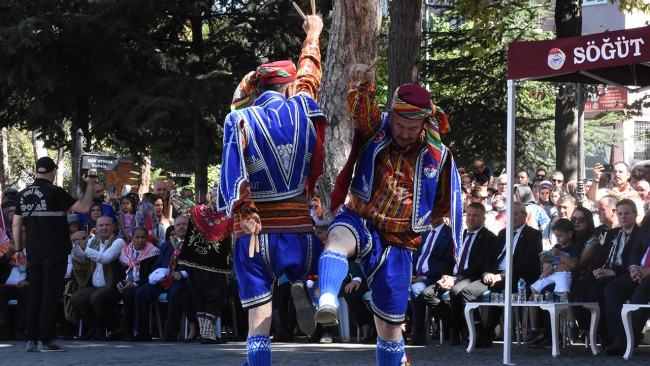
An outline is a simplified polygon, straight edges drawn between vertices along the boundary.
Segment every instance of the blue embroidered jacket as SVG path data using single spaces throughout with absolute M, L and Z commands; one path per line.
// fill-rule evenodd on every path
M 260 96 L 251 107 L 230 113 L 226 118 L 224 128 L 224 141 L 220 182 L 217 206 L 218 210 L 225 210 L 230 218 L 237 212 L 232 212 L 234 204 L 241 199 L 240 192 L 242 184 L 248 180 L 250 190 L 250 199 L 255 202 L 268 202 L 285 200 L 302 194 L 305 188 L 305 182 L 310 170 L 310 164 L 317 137 L 317 133 L 311 118 L 325 116 L 316 103 L 307 93 L 299 93 L 287 100 L 282 94 L 272 91 L 267 91 Z

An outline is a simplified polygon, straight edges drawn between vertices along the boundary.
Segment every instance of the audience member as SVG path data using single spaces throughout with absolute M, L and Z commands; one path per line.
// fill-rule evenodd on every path
M 135 216 L 134 212 L 136 207 L 135 202 L 131 198 L 127 196 L 123 196 L 120 200 L 120 205 L 121 209 L 118 213 L 119 230 L 118 237 L 123 238 L 127 243 L 131 243 L 131 238 L 132 232 L 135 227 Z
M 570 293 L 572 279 L 571 272 L 576 266 L 580 252 L 576 239 L 574 228 L 570 220 L 564 219 L 560 219 L 553 224 L 552 229 L 556 238 L 558 243 L 550 250 L 539 254 L 540 261 L 543 263 L 543 270 L 539 279 L 533 283 L 530 287 L 532 293 L 529 300 L 534 302 L 534 296 L 540 294 L 546 286 L 554 285 L 554 292 L 559 294 Z M 530 306 L 530 320 L 531 328 L 527 335 L 524 343 L 532 343 L 543 336 L 541 332 L 537 327 L 538 324 L 539 308 L 535 306 Z
M 543 180 L 539 178 L 534 178 L 532 182 L 532 187 L 531 187 L 535 200 L 535 201 L 539 203 L 540 197 L 539 186 L 542 181 L 543 183 Z
M 447 266 L 443 267 L 442 277 L 436 283 L 429 286 L 422 291 L 421 298 L 426 305 L 434 307 L 441 303 L 441 297 L 445 292 L 450 291 L 451 322 L 449 344 L 458 345 L 461 341 L 461 329 L 465 340 L 467 335 L 464 328 L 463 311 L 466 302 L 477 301 L 488 289 L 480 281 L 483 271 L 484 260 L 492 250 L 496 239 L 494 234 L 484 227 L 485 217 L 485 207 L 479 203 L 473 203 L 468 206 L 466 218 L 467 227 L 462 236 L 462 245 L 453 255 L 454 264 L 450 274 Z
M 521 202 L 525 205 L 527 213 L 527 225 L 539 231 L 543 231 L 549 223 L 550 219 L 546 213 L 546 211 L 537 205 L 534 199 L 531 189 L 526 185 L 517 185 L 515 188 L 514 200 Z
M 555 207 L 557 200 L 561 194 L 561 189 L 557 189 L 555 204 L 551 198 L 551 190 L 553 187 L 551 183 L 547 181 L 542 181 L 538 183 L 538 188 L 539 196 L 537 202 L 538 205 L 544 209 L 548 217 L 552 218 L 557 215 L 557 211 Z
M 466 189 L 471 190 L 472 186 L 472 178 L 468 175 L 466 174 L 461 176 L 461 185 L 466 188 Z
M 486 216 L 485 227 L 497 236 L 498 232 L 505 228 L 506 224 L 506 201 L 505 194 L 498 192 L 492 197 L 492 210 L 486 212 Z
M 484 262 L 484 272 L 481 280 L 473 282 L 470 286 L 492 292 L 499 293 L 505 289 L 505 275 L 513 276 L 512 291 L 517 293 L 518 279 L 523 277 L 527 284 L 535 282 L 540 277 L 539 259 L 538 255 L 542 250 L 542 236 L 540 232 L 526 225 L 526 208 L 522 202 L 514 202 L 513 212 L 514 230 L 514 238 L 512 242 L 512 274 L 506 274 L 506 230 L 502 230 L 497 237 L 494 249 Z M 500 319 L 503 309 L 499 307 L 492 307 L 489 312 L 487 325 L 483 333 L 483 342 L 486 347 L 491 347 L 494 336 L 494 330 Z M 530 288 L 527 288 L 527 297 L 530 297 Z
M 605 310 L 609 337 L 614 337 L 613 342 L 605 350 L 608 355 L 622 355 L 626 348 L 626 338 L 620 314 L 624 303 L 628 298 L 632 304 L 649 304 L 650 298 L 650 218 L 645 218 L 642 224 L 642 228 L 634 241 L 625 272 L 605 287 Z M 649 313 L 647 308 L 642 308 L 632 312 L 632 334 L 634 346 L 638 345 L 639 337 L 642 332 L 648 318 Z
M 362 341 L 366 344 L 376 344 L 377 340 L 377 333 L 373 316 L 362 297 L 369 291 L 368 284 L 359 264 L 354 261 L 348 261 L 349 270 L 348 277 L 349 283 L 343 285 L 342 294 L 348 305 L 351 320 L 360 328 L 366 326 L 370 327 L 368 333 Z
M 555 170 L 551 175 L 550 181 L 552 182 L 554 186 L 558 186 L 564 188 L 564 176 L 562 172 L 558 170 Z
M 155 195 L 151 195 L 147 202 L 151 203 L 154 207 L 156 216 L 158 220 L 158 224 L 152 228 L 152 232 L 153 244 L 159 247 L 165 242 L 170 240 L 165 240 L 166 231 L 170 224 L 167 220 L 163 214 L 163 207 L 164 209 L 163 199 L 159 196 Z
M 177 338 L 183 307 L 182 295 L 189 287 L 188 275 L 183 264 L 179 264 L 179 259 L 186 237 L 189 220 L 188 216 L 178 216 L 174 224 L 177 236 L 173 241 L 164 243 L 160 249 L 160 252 L 149 278 L 149 283 L 144 284 L 136 289 L 135 298 L 136 313 L 135 324 L 135 335 L 132 341 L 139 342 L 146 342 L 152 339 L 149 329 L 150 304 L 158 299 L 161 294 L 166 292 L 166 298 L 168 306 L 165 342 L 175 342 Z
M 4 226 L 6 234 L 10 240 L 13 236 L 12 229 L 12 225 L 13 219 L 16 209 L 16 202 L 13 196 L 9 195 L 8 197 L 3 191 L 3 198 L 1 208 L 2 206 L 2 212 L 4 220 Z
M 4 230 L 0 229 L 0 340 L 4 341 L 13 339 L 17 341 L 25 341 L 26 316 L 27 304 L 29 292 L 29 280 L 27 276 L 27 263 L 23 262 L 18 262 L 17 257 L 9 239 Z M 17 305 L 14 317 L 10 315 L 10 310 L 8 304 L 8 300 L 17 300 Z M 21 230 L 22 242 L 26 241 L 26 230 L 24 224 Z M 6 199 L 6 202 L 11 202 L 11 199 Z M 23 257 L 25 257 L 25 250 L 23 250 Z
M 116 340 L 106 336 L 106 331 L 115 332 L 119 327 L 119 322 L 115 310 L 115 305 L 123 298 L 116 287 L 122 278 L 122 271 L 118 259 L 125 244 L 123 240 L 114 234 L 115 224 L 109 216 L 102 216 L 97 220 L 96 235 L 89 244 L 78 240 L 72 248 L 72 256 L 74 261 L 89 264 L 89 268 L 83 288 L 73 294 L 71 298 L 71 303 L 85 324 L 89 325 L 88 331 L 80 338 L 86 340 Z M 124 335 L 120 334 L 119 340 Z
M 411 284 L 410 289 L 411 305 L 412 345 L 421 345 L 425 343 L 425 304 L 417 299 L 422 291 L 427 287 L 437 283 L 444 274 L 450 274 L 453 263 L 452 257 L 454 242 L 451 228 L 443 223 L 443 219 L 441 218 L 431 223 L 432 228 L 422 234 L 422 240 L 413 256 L 414 258 Z M 472 213 L 474 209 L 469 208 Z M 450 268 L 445 269 L 445 265 Z
M 535 178 L 541 179 L 542 180 L 546 180 L 547 174 L 547 172 L 543 169 L 537 169 L 536 172 Z
M 132 231 L 132 242 L 123 248 L 119 257 L 120 263 L 124 266 L 125 280 L 118 283 L 117 287 L 123 298 L 125 319 L 125 333 L 116 332 L 107 337 L 107 340 L 119 340 L 118 336 L 122 335 L 121 341 L 132 341 L 134 337 L 136 311 L 135 298 L 136 289 L 148 283 L 149 283 L 149 274 L 151 273 L 161 251 L 152 244 L 147 242 L 147 230 L 141 226 L 137 226 Z
M 479 180 L 483 182 L 487 182 L 488 186 L 492 185 L 494 178 L 494 174 L 492 168 L 486 164 L 481 158 L 477 158 L 473 161 L 471 166 L 474 174 L 474 179 L 478 181 Z
M 520 170 L 517 174 L 517 176 L 515 180 L 515 184 L 528 186 L 530 181 L 530 178 L 528 172 L 525 170 Z

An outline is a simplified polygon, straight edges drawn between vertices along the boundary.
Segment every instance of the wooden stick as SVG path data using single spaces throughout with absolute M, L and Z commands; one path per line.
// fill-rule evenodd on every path
M 312 15 L 316 16 L 316 7 L 315 0 L 311 0 Z
M 370 69 L 372 69 L 376 68 L 378 64 L 381 60 L 381 57 L 376 57 L 373 62 L 369 65 Z
M 296 10 L 304 20 L 305 18 L 306 20 L 306 16 L 305 15 L 300 8 L 295 2 L 292 2 L 292 3 Z
M 255 241 L 256 243 L 258 234 L 252 234 L 251 237 L 249 244 L 249 256 L 251 259 L 254 255 L 255 245 Z

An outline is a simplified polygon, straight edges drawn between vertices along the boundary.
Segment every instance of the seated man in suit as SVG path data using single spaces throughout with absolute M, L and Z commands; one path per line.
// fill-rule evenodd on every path
M 180 328 L 181 317 L 183 310 L 183 300 L 182 296 L 189 287 L 188 275 L 184 265 L 178 264 L 179 257 L 183 247 L 186 237 L 189 220 L 189 216 L 178 216 L 175 220 L 174 225 L 177 237 L 170 242 L 164 243 L 161 247 L 161 251 L 154 266 L 153 271 L 160 269 L 167 269 L 167 277 L 163 280 L 152 284 L 151 278 L 149 283 L 145 283 L 136 290 L 135 297 L 136 316 L 135 327 L 136 334 L 132 340 L 138 342 L 151 341 L 151 335 L 149 331 L 150 304 L 156 300 L 160 294 L 167 292 L 167 298 L 168 309 L 166 334 L 164 338 L 164 342 L 175 342 Z
M 98 219 L 96 228 L 97 234 L 89 243 L 80 240 L 74 243 L 72 250 L 72 259 L 82 264 L 89 263 L 89 267 L 86 280 L 83 288 L 73 294 L 71 298 L 71 303 L 85 324 L 91 325 L 88 331 L 80 339 L 108 340 L 105 331 L 114 332 L 119 328 L 119 322 L 115 310 L 115 305 L 123 298 L 117 289 L 117 284 L 122 278 L 121 266 L 117 260 L 125 244 L 123 240 L 114 234 L 115 224 L 109 216 L 103 216 Z
M 141 226 L 134 228 L 131 238 L 133 242 L 123 248 L 120 257 L 120 262 L 125 268 L 124 270 L 126 279 L 118 284 L 118 290 L 123 295 L 124 311 L 126 320 L 125 325 L 125 332 L 122 340 L 127 341 L 132 341 L 134 336 L 135 314 L 135 293 L 137 288 L 149 283 L 149 275 L 152 271 L 155 264 L 160 253 L 160 249 L 152 244 L 147 242 L 147 229 Z
M 443 223 L 443 219 L 439 218 L 431 223 L 432 229 L 422 234 L 422 240 L 415 253 L 414 256 L 410 295 L 411 299 L 411 318 L 412 330 L 411 345 L 421 345 L 425 343 L 425 339 L 424 330 L 426 305 L 421 301 L 417 301 L 418 297 L 425 288 L 436 283 L 442 277 L 444 264 L 454 264 L 451 260 L 451 256 L 453 252 L 453 237 L 451 228 Z M 445 273 L 450 272 L 449 268 Z
M 369 291 L 367 280 L 363 274 L 360 264 L 354 261 L 348 261 L 348 275 L 343 282 L 341 291 L 339 297 L 343 296 L 347 302 L 351 321 L 357 324 L 361 328 L 367 324 L 369 327 L 369 332 L 363 342 L 367 344 L 376 344 L 377 340 L 377 332 L 372 314 L 363 300 L 363 295 Z
M 491 251 L 496 238 L 494 234 L 484 226 L 486 218 L 485 206 L 478 202 L 473 202 L 467 207 L 465 219 L 467 227 L 462 236 L 462 243 L 456 252 L 455 247 L 450 257 L 451 264 L 444 267 L 442 277 L 434 284 L 426 288 L 422 293 L 422 300 L 429 306 L 436 306 L 441 303 L 440 298 L 445 292 L 450 291 L 451 322 L 450 337 L 449 341 L 450 345 L 459 345 L 461 340 L 460 333 L 464 326 L 463 313 L 465 303 L 469 301 L 477 301 L 488 289 L 483 286 L 477 286 L 475 282 L 480 279 L 483 272 L 484 260 Z
M 648 304 L 650 300 L 650 217 L 646 216 L 642 223 L 641 229 L 634 242 L 629 258 L 629 274 L 622 275 L 605 287 L 605 310 L 609 335 L 615 337 L 614 342 L 606 348 L 606 353 L 610 355 L 622 355 L 626 348 L 626 338 L 620 314 L 625 301 L 631 298 L 631 304 Z M 632 313 L 632 332 L 636 348 L 638 340 L 648 318 L 649 312 L 647 308 L 642 308 Z
M 506 276 L 512 276 L 512 290 L 515 294 L 518 290 L 518 279 L 523 278 L 528 283 L 532 284 L 540 277 L 539 254 L 542 250 L 542 233 L 525 224 L 527 216 L 525 205 L 520 202 L 514 202 L 513 212 L 514 230 L 514 235 L 512 247 L 512 258 L 513 262 L 512 273 L 506 273 L 506 229 L 499 232 L 494 249 L 485 262 L 484 273 L 481 280 L 475 282 L 484 286 L 492 292 L 499 293 L 505 289 Z M 494 330 L 500 319 L 503 309 L 499 307 L 491 307 L 489 312 L 487 325 L 484 331 L 483 343 L 487 348 L 492 345 Z M 531 293 L 530 288 L 526 289 L 528 298 Z M 481 338 L 477 340 L 477 344 L 481 343 Z

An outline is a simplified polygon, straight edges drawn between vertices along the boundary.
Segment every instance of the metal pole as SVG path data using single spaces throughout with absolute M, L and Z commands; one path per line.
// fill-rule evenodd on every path
M 577 197 L 578 203 L 581 207 L 584 200 L 585 190 L 584 192 L 585 176 L 585 153 L 584 130 L 584 125 L 585 93 L 585 85 L 582 83 L 576 83 L 576 99 L 578 111 L 578 160 Z
M 83 150 L 84 140 L 83 131 L 79 128 L 76 134 L 76 147 L 74 155 L 73 178 L 73 183 L 74 191 L 73 195 L 76 195 L 79 199 L 79 189 L 81 177 L 81 166 Z
M 503 331 L 504 337 L 503 360 L 503 364 L 507 365 L 511 364 L 510 358 L 511 354 L 511 350 L 512 308 L 511 304 L 512 286 L 513 280 L 512 275 L 512 249 L 514 230 L 513 210 L 514 206 L 512 197 L 514 197 L 514 184 L 508 182 L 506 190 L 507 203 L 506 216 L 506 265 L 504 323 L 504 327 Z M 507 172 L 508 176 L 512 177 L 515 170 L 515 148 L 516 84 L 516 80 L 507 80 L 508 89 L 507 106 L 508 110 L 507 119 Z

